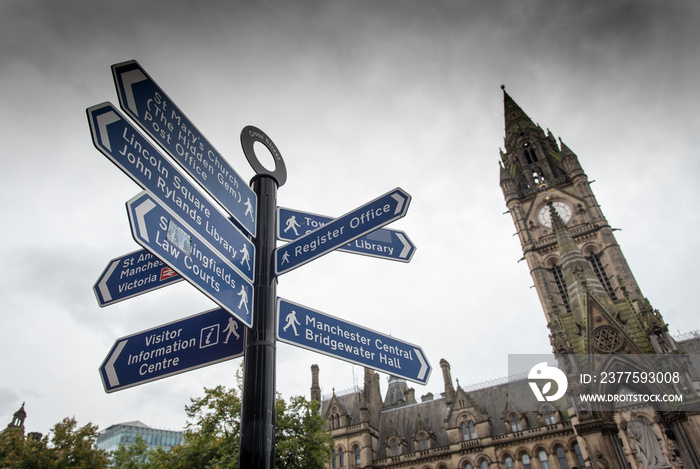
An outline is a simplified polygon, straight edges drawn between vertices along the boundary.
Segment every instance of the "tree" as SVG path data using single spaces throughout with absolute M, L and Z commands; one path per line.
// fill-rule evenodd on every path
M 234 388 L 228 389 L 222 385 L 210 389 L 204 388 L 204 397 L 191 399 L 191 404 L 185 407 L 188 421 L 184 436 L 184 444 L 173 448 L 168 451 L 160 450 L 150 452 L 148 465 L 136 466 L 140 468 L 159 469 L 171 468 L 180 469 L 203 468 L 238 469 L 238 454 L 239 450 L 241 402 L 238 391 Z M 318 403 L 296 395 L 291 398 L 288 405 L 280 396 L 276 400 L 276 452 L 275 467 L 289 469 L 322 469 L 330 459 L 333 440 L 329 432 L 324 429 L 324 421 L 318 413 Z
M 318 401 L 307 401 L 303 396 L 295 396 L 290 398 L 290 402 L 288 406 L 283 399 L 277 398 L 275 468 L 303 469 L 308 468 L 323 468 L 330 459 L 333 443 L 332 435 L 323 428 L 325 423 L 318 411 L 319 405 Z
M 72 418 L 65 418 L 54 426 L 52 430 L 53 435 L 51 439 L 52 447 L 51 449 L 54 455 L 56 467 L 60 468 L 93 469 L 106 468 L 109 463 L 109 459 L 106 452 L 96 448 L 97 431 L 98 427 L 90 423 L 78 429 L 76 419 Z
M 97 427 L 90 423 L 78 429 L 75 418 L 65 418 L 53 427 L 51 439 L 47 436 L 38 438 L 32 434 L 25 436 L 23 430 L 17 427 L 11 427 L 0 433 L 0 467 L 10 469 L 52 469 L 56 468 L 95 469 L 107 468 L 109 460 L 105 451 L 96 449 Z
M 141 469 L 148 466 L 149 458 L 149 449 L 144 439 L 141 435 L 137 435 L 134 443 L 127 445 L 121 445 L 111 454 L 112 462 L 111 469 Z
M 204 387 L 205 397 L 191 399 L 191 404 L 185 407 L 188 421 L 184 434 L 184 444 L 152 455 L 152 459 L 156 467 L 166 467 L 187 469 L 192 468 L 237 468 L 239 436 L 239 422 L 241 411 L 241 400 L 235 388 L 227 389 L 222 385 L 209 389 Z

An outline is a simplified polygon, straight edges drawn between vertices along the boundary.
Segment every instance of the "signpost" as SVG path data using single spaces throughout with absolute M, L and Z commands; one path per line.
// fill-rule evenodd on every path
M 409 263 L 415 252 L 416 247 L 404 232 L 385 228 L 380 228 L 339 248 L 338 251 L 346 252 Z M 277 239 L 285 241 L 293 241 L 331 222 L 333 218 L 317 214 L 278 207 L 278 230 Z
M 109 352 L 99 369 L 105 391 L 109 393 L 242 356 L 243 352 L 243 326 L 221 307 L 192 316 L 118 339 Z
M 276 273 L 280 275 L 294 269 L 349 243 L 385 225 L 402 217 L 406 214 L 411 196 L 400 188 L 396 188 L 366 204 L 330 222 L 286 245 L 279 248 L 275 251 L 275 259 Z
M 251 327 L 253 312 L 252 295 L 253 285 L 233 267 L 229 260 L 210 248 L 201 238 L 199 234 L 187 227 L 176 214 L 158 203 L 146 190 L 126 203 L 133 236 L 138 243 L 158 257 L 206 295 L 233 314 L 246 326 Z
M 94 285 L 93 289 L 99 305 L 103 307 L 148 292 L 152 291 L 167 285 L 181 281 L 182 277 L 152 254 L 148 250 L 142 249 L 111 260 Z
M 205 190 L 231 214 L 240 225 L 252 235 L 256 235 L 257 198 L 254 192 L 215 149 L 211 144 L 136 61 L 133 60 L 113 65 L 112 71 L 121 107 L 151 137 L 189 174 L 202 185 Z
M 239 230 L 192 184 L 143 136 L 127 121 L 111 103 L 103 103 L 87 109 L 94 144 L 105 156 L 160 202 L 178 215 L 189 226 L 195 229 L 205 242 L 224 257 L 232 261 L 234 267 L 252 283 L 255 252 L 254 244 Z
M 277 328 L 278 340 L 340 359 L 422 384 L 426 384 L 430 375 L 431 368 L 421 348 L 411 344 L 292 302 L 279 298 L 277 302 Z
M 286 167 L 277 147 L 262 130 L 249 125 L 240 133 L 243 152 L 256 173 L 249 187 L 202 134 L 135 60 L 111 66 L 121 108 L 234 218 L 228 219 L 108 101 L 86 109 L 94 146 L 145 190 L 127 202 L 127 210 L 134 239 L 145 249 L 111 260 L 93 288 L 101 307 L 185 279 L 222 307 L 118 339 L 99 368 L 105 392 L 112 392 L 229 359 L 245 355 L 240 430 L 239 467 L 273 469 L 275 449 L 276 341 L 282 341 L 423 384 L 427 382 L 432 369 L 420 347 L 276 297 L 277 277 L 336 249 L 386 259 L 409 262 L 416 248 L 404 232 L 381 228 L 405 215 L 412 197 L 399 187 L 336 219 L 277 207 L 277 189 L 287 181 Z M 255 143 L 263 144 L 273 156 L 275 170 L 268 170 L 255 155 Z M 291 242 L 276 249 L 277 238 Z

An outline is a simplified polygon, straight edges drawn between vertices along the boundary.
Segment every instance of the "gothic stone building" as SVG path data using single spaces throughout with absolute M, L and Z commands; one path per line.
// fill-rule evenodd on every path
M 684 373 L 674 392 L 683 394 L 684 402 L 678 411 L 664 412 L 649 407 L 608 411 L 567 401 L 562 407 L 539 401 L 530 393 L 531 402 L 525 408 L 519 395 L 518 406 L 506 383 L 470 391 L 454 386 L 448 361 L 440 361 L 445 389 L 439 396 L 425 395 L 419 401 L 403 379 L 390 378 L 385 397 L 381 397 L 378 374 L 365 368 L 363 388 L 321 399 L 318 366 L 312 366 L 311 398 L 321 402 L 321 411 L 334 438 L 333 458 L 328 468 L 484 469 L 655 468 L 700 468 L 700 413 L 682 409 L 698 409 L 698 379 L 692 369 Z M 565 144 L 533 122 L 504 90 L 505 151 L 501 151 L 500 184 L 548 323 L 550 342 L 561 365 L 579 372 L 607 370 L 634 371 L 636 364 L 619 359 L 627 354 L 643 356 L 700 352 L 700 340 L 674 341 L 660 313 L 645 299 L 599 206 L 578 158 Z M 606 388 L 599 386 L 597 392 L 629 392 L 618 385 Z

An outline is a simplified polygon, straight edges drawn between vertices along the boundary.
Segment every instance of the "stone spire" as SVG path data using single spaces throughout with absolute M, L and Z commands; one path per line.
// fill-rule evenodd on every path
M 310 391 L 311 396 L 311 400 L 315 400 L 321 403 L 321 390 L 319 384 L 319 369 L 318 365 L 314 364 L 311 366 L 312 378 L 312 385 Z
M 17 427 L 24 431 L 24 422 L 27 415 L 24 408 L 25 404 L 23 401 L 21 408 L 13 414 L 13 420 L 8 424 L 8 428 L 13 427 Z
M 452 381 L 450 364 L 444 359 L 440 359 L 440 365 L 442 370 L 444 381 L 445 394 L 446 404 L 449 405 L 453 402 L 455 394 L 455 390 Z
M 535 134 L 543 134 L 543 130 L 530 119 L 529 117 L 521 108 L 510 96 L 505 90 L 505 85 L 500 85 L 504 95 L 504 111 L 505 133 L 505 145 L 506 151 L 512 151 L 515 147 L 516 140 L 521 133 L 531 131 Z

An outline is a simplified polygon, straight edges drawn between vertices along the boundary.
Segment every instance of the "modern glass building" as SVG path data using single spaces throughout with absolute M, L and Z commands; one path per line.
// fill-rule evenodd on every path
M 149 448 L 149 449 L 159 447 L 166 449 L 179 445 L 183 442 L 183 432 L 177 431 L 158 429 L 150 427 L 139 421 L 132 421 L 113 425 L 100 432 L 96 442 L 98 448 L 109 452 L 117 450 L 119 446 L 132 444 L 136 442 L 137 436 L 141 436 Z

